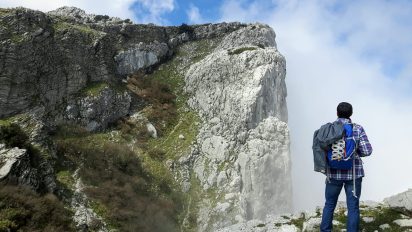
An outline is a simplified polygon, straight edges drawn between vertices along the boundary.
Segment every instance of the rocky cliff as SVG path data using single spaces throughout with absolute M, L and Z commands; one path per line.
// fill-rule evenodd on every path
M 274 31 L 268 25 L 228 23 L 172 27 L 133 24 L 128 20 L 88 14 L 77 8 L 65 7 L 46 13 L 23 8 L 0 9 L 0 127 L 0 177 L 2 184 L 26 186 L 40 194 L 39 202 L 45 194 L 51 194 L 72 211 L 72 222 L 64 221 L 65 229 L 107 231 L 211 231 L 251 220 L 262 220 L 269 214 L 285 213 L 291 210 L 291 183 L 285 76 L 286 72 L 285 60 L 276 47 Z M 32 225 L 7 214 L 5 207 L 0 209 L 0 215 L 9 215 L 0 221 L 0 229 L 35 229 L 56 228 L 44 222 Z M 26 212 L 22 205 L 16 212 Z

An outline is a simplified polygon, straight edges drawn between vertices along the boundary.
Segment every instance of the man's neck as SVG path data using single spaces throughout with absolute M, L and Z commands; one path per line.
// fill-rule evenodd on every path
M 343 123 L 351 123 L 351 119 L 349 118 L 338 118 L 337 121 L 339 121 Z

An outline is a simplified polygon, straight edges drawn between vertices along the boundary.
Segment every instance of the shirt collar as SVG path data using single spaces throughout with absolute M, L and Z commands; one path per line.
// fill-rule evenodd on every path
M 344 124 L 351 123 L 351 119 L 343 118 L 338 118 L 336 121 L 342 122 Z

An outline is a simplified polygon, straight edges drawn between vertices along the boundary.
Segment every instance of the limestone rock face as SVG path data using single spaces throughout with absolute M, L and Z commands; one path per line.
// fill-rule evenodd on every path
M 109 24 L 114 24 L 118 23 L 131 24 L 130 20 L 123 20 L 119 18 L 115 17 L 111 17 L 104 15 L 100 15 L 88 14 L 83 10 L 75 7 L 71 7 L 65 6 L 49 12 L 48 13 L 49 15 L 58 16 L 69 18 L 74 21 L 78 23 L 82 23 L 84 24 L 89 23 L 93 23 L 102 25 Z
M 133 47 L 127 50 L 119 52 L 114 58 L 118 65 L 117 70 L 119 74 L 128 74 L 133 73 L 137 71 L 142 68 L 146 68 L 158 63 L 160 60 L 165 59 L 169 52 L 169 46 L 165 43 L 159 43 L 157 41 L 151 44 L 145 44 L 141 43 L 137 44 Z
M 106 33 L 88 28 L 84 26 L 73 26 L 65 22 L 60 21 L 56 22 L 52 18 L 41 12 L 22 8 L 18 8 L 1 18 L 2 24 L 7 26 L 7 30 L 1 30 L 0 35 L 1 40 L 0 63 L 1 67 L 0 74 L 0 117 L 5 117 L 20 113 L 34 106 L 42 105 L 51 111 L 65 99 L 86 86 L 88 82 L 97 81 L 105 81 L 113 79 L 111 63 L 112 61 L 110 49 L 102 49 L 110 44 Z
M 262 24 L 256 23 L 258 24 L 251 24 L 246 27 L 242 28 L 231 33 L 225 36 L 221 44 L 216 49 L 219 50 L 231 48 L 239 46 L 257 46 L 262 48 L 265 47 L 276 47 L 275 39 L 276 35 L 274 31 L 269 26 Z
M 216 199 L 205 199 L 201 204 L 198 221 L 199 231 L 212 231 L 239 222 L 255 219 L 264 219 L 266 215 L 291 211 L 291 184 L 289 142 L 289 134 L 287 124 L 286 90 L 285 79 L 285 59 L 278 51 L 274 40 L 275 36 L 273 30 L 266 26 L 258 24 L 228 34 L 217 47 L 215 51 L 196 64 L 192 65 L 186 74 L 186 83 L 185 90 L 191 96 L 188 102 L 189 106 L 198 111 L 203 121 L 195 148 L 191 154 L 194 172 L 204 191 L 214 192 Z M 249 32 L 253 26 L 256 32 Z M 246 48 L 242 41 L 246 41 Z
M 412 189 L 408 189 L 407 191 L 398 194 L 384 199 L 384 202 L 390 206 L 392 208 L 394 208 L 403 211 L 408 214 L 412 216 Z
M 72 177 L 75 179 L 75 188 L 73 192 L 73 196 L 71 200 L 70 204 L 74 212 L 73 219 L 76 224 L 78 231 L 88 231 L 88 228 L 93 228 L 94 231 L 104 232 L 108 232 L 107 226 L 101 217 L 96 214 L 90 206 L 90 201 L 84 192 L 84 186 L 81 180 L 78 176 L 78 170 L 76 170 Z
M 0 144 L 0 181 L 7 179 L 9 181 L 17 182 L 19 184 L 27 186 L 35 190 L 38 190 L 40 184 L 38 171 L 32 168 L 31 169 L 29 155 L 25 149 L 13 148 L 8 149 L 2 144 Z
M 68 121 L 72 121 L 84 126 L 90 131 L 93 131 L 106 128 L 108 124 L 129 113 L 131 101 L 131 95 L 126 91 L 118 91 L 112 88 L 105 87 L 94 95 L 82 97 L 67 105 L 64 115 Z

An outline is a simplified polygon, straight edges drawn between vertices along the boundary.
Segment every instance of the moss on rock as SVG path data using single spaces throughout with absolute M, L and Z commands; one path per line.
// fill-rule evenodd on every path
M 252 51 L 258 49 L 255 47 L 240 47 L 242 48 L 232 49 L 234 50 L 229 50 L 228 53 L 230 55 L 237 55 L 242 53 L 246 51 Z

